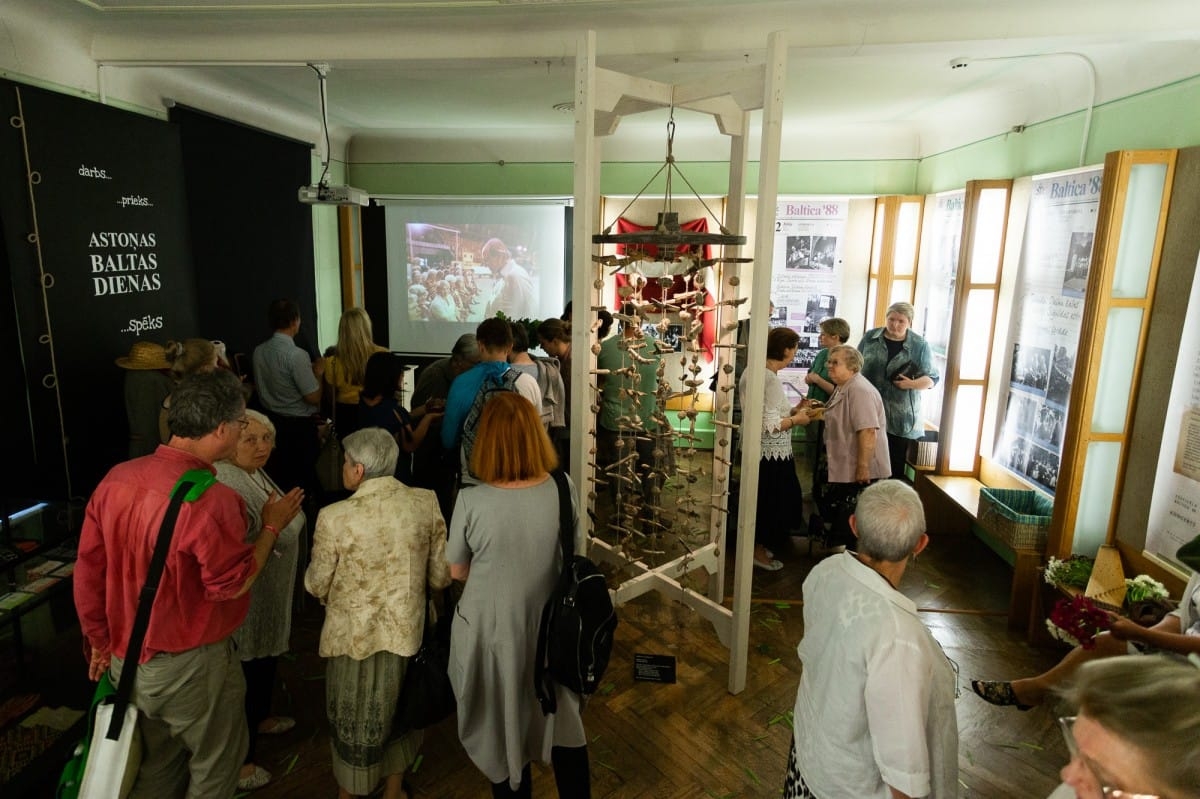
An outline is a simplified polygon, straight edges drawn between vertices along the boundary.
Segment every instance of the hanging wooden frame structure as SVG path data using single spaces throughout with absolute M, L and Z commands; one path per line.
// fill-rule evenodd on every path
M 766 63 L 687 84 L 665 84 L 596 67 L 594 32 L 587 32 L 579 41 L 576 63 L 573 270 L 572 304 L 577 309 L 599 310 L 606 267 L 625 266 L 612 256 L 593 255 L 593 243 L 659 244 L 672 252 L 679 245 L 717 244 L 726 248 L 724 257 L 710 260 L 720 268 L 715 288 L 718 319 L 718 353 L 729 355 L 726 363 L 718 362 L 714 420 L 718 437 L 712 455 L 713 496 L 707 504 L 708 541 L 667 562 L 653 566 L 630 556 L 618 545 L 591 536 L 592 555 L 620 563 L 635 574 L 612 590 L 618 606 L 654 589 L 690 607 L 712 623 L 721 642 L 730 649 L 729 692 L 740 693 L 746 682 L 756 489 L 761 446 L 759 435 L 744 437 L 742 445 L 741 486 L 732 609 L 723 605 L 725 531 L 731 451 L 734 334 L 737 327 L 737 306 L 751 297 L 769 297 L 773 255 L 773 209 L 776 201 L 786 52 L 785 36 L 779 31 L 768 36 Z M 589 234 L 599 208 L 600 138 L 614 133 L 623 116 L 661 108 L 683 108 L 711 115 L 730 142 L 727 219 L 740 220 L 744 217 L 750 111 L 762 109 L 758 187 L 759 211 L 756 226 L 756 266 L 751 287 L 740 276 L 742 236 L 732 234 L 723 226 L 715 241 L 690 241 L 669 206 L 660 214 L 656 229 L 639 234 Z M 593 421 L 573 424 L 570 470 L 577 487 L 595 483 L 593 384 L 598 346 L 594 339 L 596 325 L 572 327 L 572 352 L 590 354 L 572 359 L 572 419 Z M 744 429 L 761 428 L 763 385 L 751 385 L 742 399 Z M 748 363 L 765 360 L 767 314 L 752 314 Z M 706 594 L 687 589 L 679 578 L 700 567 L 709 575 Z M 675 169 L 670 138 L 665 169 L 669 176 Z M 701 266 L 690 257 L 682 269 L 695 276 Z M 590 514 L 580 514 L 581 524 L 590 524 Z M 619 242 L 615 236 L 642 237 Z

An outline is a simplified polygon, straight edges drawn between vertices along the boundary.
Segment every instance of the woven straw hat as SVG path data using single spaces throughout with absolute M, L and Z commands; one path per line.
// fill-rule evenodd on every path
M 170 368 L 170 364 L 166 361 L 165 349 L 162 345 L 149 341 L 138 340 L 134 342 L 130 349 L 129 354 L 115 359 L 116 365 L 124 369 L 135 370 L 157 370 Z

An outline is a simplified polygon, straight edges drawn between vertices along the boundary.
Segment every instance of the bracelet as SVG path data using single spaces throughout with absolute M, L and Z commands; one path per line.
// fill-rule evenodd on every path
M 279 530 L 272 525 L 264 522 L 261 526 L 261 529 L 269 531 L 276 535 L 277 538 L 279 535 Z

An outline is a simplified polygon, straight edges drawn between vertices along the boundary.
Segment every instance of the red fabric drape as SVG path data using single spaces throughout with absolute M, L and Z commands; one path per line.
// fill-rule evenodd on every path
M 641 293 L 644 300 L 669 300 L 675 293 L 690 290 L 683 276 L 675 276 L 672 286 L 664 290 L 657 281 L 651 280 L 643 288 Z M 709 312 L 702 315 L 703 327 L 700 332 L 699 343 L 704 350 L 706 359 L 710 362 L 713 358 L 712 347 L 716 340 L 716 312 Z M 623 217 L 619 217 L 616 224 L 618 234 L 651 230 L 654 226 L 638 225 Z M 707 218 L 699 218 L 679 224 L 681 229 L 688 232 L 708 232 Z M 651 260 L 658 256 L 658 247 L 654 245 L 639 245 L 639 249 Z M 702 304 L 706 306 L 714 306 L 716 301 L 712 293 L 705 289 Z M 617 289 L 630 283 L 625 275 L 618 273 L 615 277 Z M 711 258 L 711 246 L 703 245 L 699 257 L 706 259 Z M 693 249 L 691 244 L 677 248 L 678 253 L 688 253 Z M 617 254 L 625 254 L 629 245 L 617 244 Z M 619 309 L 621 299 L 618 293 L 615 297 L 614 310 Z M 646 315 L 658 313 L 652 306 L 643 310 Z M 684 326 L 687 333 L 688 325 Z

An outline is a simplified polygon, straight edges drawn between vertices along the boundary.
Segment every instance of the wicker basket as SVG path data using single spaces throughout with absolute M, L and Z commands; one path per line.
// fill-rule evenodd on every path
M 992 488 L 985 487 L 980 490 L 979 511 L 979 524 L 1014 549 L 1044 551 L 1047 543 L 1047 533 L 1053 509 L 1052 501 L 1036 491 Z

